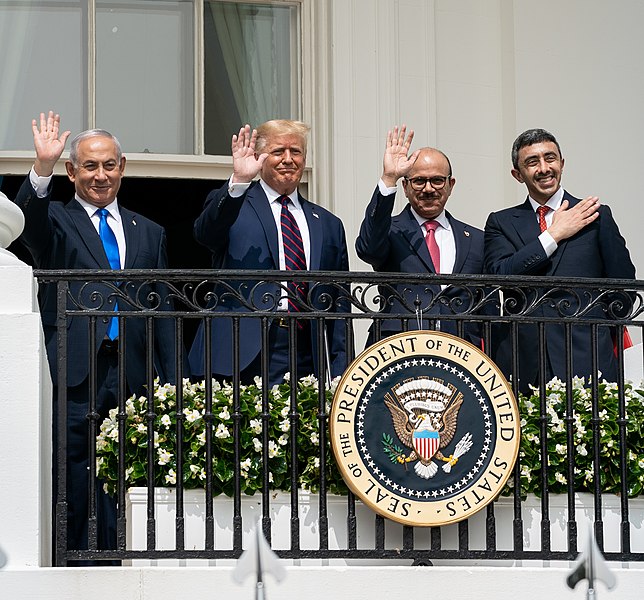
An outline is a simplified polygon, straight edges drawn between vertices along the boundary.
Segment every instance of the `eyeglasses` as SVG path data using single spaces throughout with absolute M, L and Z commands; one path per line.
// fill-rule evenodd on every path
M 420 177 L 410 178 L 406 178 L 406 179 L 415 191 L 422 191 L 426 186 L 428 182 L 434 190 L 438 190 L 442 189 L 450 178 L 448 177 L 437 176 L 429 178 Z

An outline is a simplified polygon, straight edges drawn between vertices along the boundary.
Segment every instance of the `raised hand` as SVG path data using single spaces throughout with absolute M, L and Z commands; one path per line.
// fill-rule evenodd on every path
M 241 128 L 238 135 L 233 135 L 231 144 L 233 161 L 233 183 L 247 183 L 252 181 L 260 171 L 264 162 L 269 154 L 263 154 L 256 156 L 255 149 L 257 132 L 254 128 L 251 133 L 250 126 L 247 124 Z
M 46 118 L 45 113 L 40 113 L 40 128 L 36 119 L 32 119 L 32 127 L 34 138 L 34 145 L 36 152 L 36 160 L 34 165 L 34 169 L 37 175 L 45 177 L 52 175 L 54 166 L 64 151 L 66 141 L 70 134 L 70 131 L 66 131 L 59 135 L 60 121 L 60 115 L 50 110 Z
M 400 129 L 396 126 L 393 130 L 389 130 L 387 134 L 386 146 L 383 161 L 383 170 L 382 179 L 384 184 L 388 187 L 394 187 L 400 177 L 406 176 L 410 171 L 419 153 L 417 149 L 411 156 L 407 156 L 415 133 L 411 130 L 405 139 L 406 125 L 403 124 Z
M 586 226 L 594 221 L 599 215 L 599 209 L 600 205 L 599 198 L 594 196 L 589 196 L 570 208 L 567 200 L 563 201 L 559 209 L 555 210 L 552 223 L 548 229 L 549 233 L 557 243 L 571 237 Z

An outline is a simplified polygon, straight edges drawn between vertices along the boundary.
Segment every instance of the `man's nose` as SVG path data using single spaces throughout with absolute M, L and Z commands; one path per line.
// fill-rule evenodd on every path
M 288 163 L 292 162 L 292 158 L 291 153 L 289 149 L 285 149 L 282 156 L 282 162 L 286 162 Z
M 95 172 L 95 178 L 98 179 L 102 180 L 106 178 L 107 174 L 106 175 L 106 171 L 102 165 L 99 165 Z
M 543 173 L 549 171 L 549 165 L 545 158 L 541 158 L 539 162 L 539 171 Z

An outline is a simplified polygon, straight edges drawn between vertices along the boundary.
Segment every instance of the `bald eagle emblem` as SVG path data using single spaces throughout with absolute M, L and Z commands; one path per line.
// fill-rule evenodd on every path
M 452 454 L 446 457 L 442 452 L 451 442 L 456 432 L 458 415 L 463 401 L 463 394 L 452 384 L 445 385 L 439 378 L 420 377 L 408 379 L 392 387 L 390 392 L 385 394 L 384 402 L 391 413 L 394 429 L 401 443 L 411 451 L 407 456 L 404 451 L 391 443 L 390 436 L 384 436 L 385 451 L 393 461 L 404 465 L 415 460 L 414 471 L 420 478 L 429 479 L 435 476 L 438 471 L 438 467 L 434 460 L 443 461 L 442 469 L 447 474 L 458 461 L 472 446 L 472 435 L 468 432 L 459 441 Z

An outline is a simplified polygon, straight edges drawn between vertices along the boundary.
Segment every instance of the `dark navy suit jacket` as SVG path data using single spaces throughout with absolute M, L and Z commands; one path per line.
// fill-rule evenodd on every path
M 196 221 L 194 228 L 195 239 L 212 251 L 213 268 L 237 270 L 279 270 L 278 231 L 269 202 L 259 182 L 254 182 L 242 197 L 234 198 L 228 194 L 227 184 L 208 195 L 202 213 Z M 348 256 L 344 228 L 340 219 L 322 207 L 312 204 L 299 195 L 310 233 L 310 270 L 348 271 Z M 229 286 L 244 293 L 251 309 L 220 286 L 215 290 L 216 302 L 212 310 L 225 311 L 276 310 L 281 293 L 278 284 L 257 285 L 251 282 L 228 281 Z M 214 373 L 226 376 L 232 375 L 233 339 L 231 319 L 215 318 L 212 322 L 212 368 Z M 259 319 L 242 319 L 240 321 L 240 369 L 244 369 L 257 357 L 261 349 L 261 324 Z M 345 323 L 330 319 L 326 322 L 332 375 L 340 375 L 346 367 Z M 190 353 L 190 364 L 193 375 L 200 376 L 204 375 L 204 333 L 202 324 L 199 328 Z M 312 286 L 311 303 L 313 307 L 322 310 L 332 309 L 337 292 L 329 286 Z M 313 364 L 317 369 L 317 323 L 312 323 L 312 350 Z
M 490 214 L 485 229 L 485 268 L 487 273 L 502 275 L 522 275 L 630 279 L 635 278 L 635 269 L 622 236 L 608 206 L 600 206 L 600 217 L 570 238 L 561 242 L 551 257 L 547 256 L 538 238 L 540 231 L 534 211 L 527 200 L 520 205 Z M 537 384 L 538 362 L 538 334 L 536 325 L 524 324 L 519 327 L 519 368 L 520 390 L 527 391 L 528 384 Z M 547 376 L 565 377 L 566 373 L 564 327 L 559 325 L 547 325 L 546 330 Z M 591 329 L 587 326 L 572 326 L 573 375 L 589 378 L 592 369 L 591 352 Z M 599 368 L 606 380 L 615 381 L 616 365 L 610 327 L 598 327 L 598 350 Z M 508 327 L 503 325 L 496 329 L 492 350 L 494 359 L 508 377 L 511 372 L 511 346 Z M 542 303 L 529 311 L 533 316 L 560 316 L 558 310 L 550 303 Z M 570 313 L 580 307 L 574 293 L 561 293 L 552 299 L 554 303 L 564 300 L 571 302 Z M 602 318 L 607 316 L 599 306 L 586 314 L 586 318 Z M 564 191 L 564 198 L 572 207 L 580 201 Z M 629 298 L 626 294 L 614 299 L 625 303 L 624 314 L 628 312 Z M 583 299 L 588 290 L 578 290 Z M 518 300 L 520 310 L 524 300 Z
M 50 197 L 38 198 L 27 176 L 14 201 L 25 214 L 25 228 L 20 238 L 32 255 L 36 267 L 40 269 L 111 269 L 100 238 L 85 209 L 75 199 L 68 203 L 50 202 Z M 165 231 L 162 227 L 140 215 L 119 206 L 126 242 L 125 267 L 129 269 L 162 269 L 167 267 Z M 86 379 L 89 371 L 88 317 L 74 316 L 67 320 L 67 386 L 77 386 Z M 146 382 L 145 348 L 146 344 L 145 319 L 129 318 L 126 323 L 126 377 L 130 392 L 140 393 Z M 43 284 L 39 291 L 39 300 L 46 344 L 53 382 L 57 384 L 56 284 Z M 173 326 L 169 319 L 158 319 L 155 325 L 156 359 L 157 371 L 162 381 L 174 381 L 175 370 Z M 105 286 L 72 282 L 70 286 L 72 298 L 79 298 L 88 307 L 99 308 L 100 303 L 90 297 L 95 292 L 106 298 L 113 290 Z M 109 318 L 98 318 L 96 328 L 96 354 L 104 338 L 109 324 Z M 137 290 L 136 301 L 145 304 L 149 293 L 156 290 L 152 285 Z M 128 311 L 128 303 L 120 301 L 119 310 Z M 121 283 L 129 294 L 135 289 Z M 69 301 L 68 308 L 78 308 Z M 165 300 L 163 290 L 157 289 Z
M 386 303 L 383 312 L 397 314 L 408 313 L 418 295 L 423 307 L 442 290 L 439 285 L 432 285 L 431 276 L 435 271 L 421 228 L 408 204 L 399 215 L 392 217 L 395 195 L 382 196 L 377 186 L 365 214 L 355 246 L 358 256 L 379 272 L 428 273 L 427 284 L 412 286 L 398 286 L 397 291 L 404 301 L 395 300 Z M 483 266 L 483 231 L 456 219 L 447 211 L 454 235 L 456 250 L 456 256 L 453 274 L 481 274 Z M 423 312 L 433 316 L 454 314 L 466 310 L 472 299 L 463 289 L 446 289 L 445 297 L 455 300 L 462 299 L 463 303 L 458 310 L 451 308 L 448 303 L 437 302 L 429 311 Z M 480 327 L 471 322 L 466 322 L 464 332 L 467 340 L 478 346 L 480 342 Z M 382 322 L 381 330 L 385 336 L 402 330 L 400 320 L 389 319 Z M 441 330 L 456 335 L 456 322 L 445 319 L 441 323 Z M 383 297 L 391 297 L 391 288 L 382 287 Z M 373 327 L 369 342 L 374 342 Z

